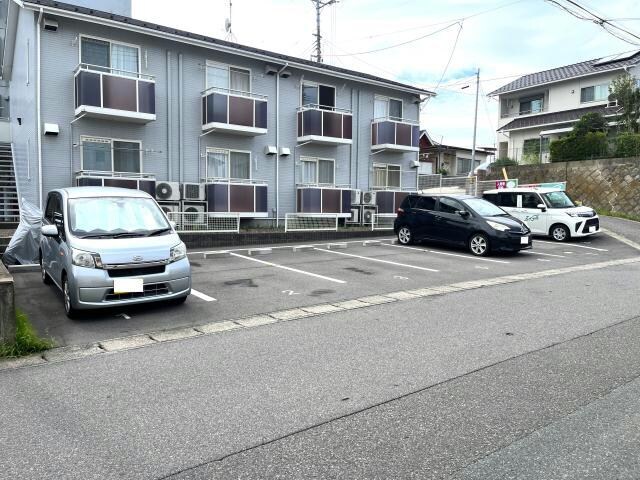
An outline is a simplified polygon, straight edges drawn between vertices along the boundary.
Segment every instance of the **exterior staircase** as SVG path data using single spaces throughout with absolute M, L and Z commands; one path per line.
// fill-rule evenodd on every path
M 20 212 L 18 194 L 13 162 L 11 144 L 0 142 L 0 230 L 6 230 L 15 229 L 19 221 Z

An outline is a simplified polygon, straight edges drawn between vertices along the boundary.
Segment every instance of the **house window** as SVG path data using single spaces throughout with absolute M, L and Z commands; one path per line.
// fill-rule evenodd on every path
M 603 84 L 582 88 L 581 91 L 581 103 L 593 102 L 598 101 L 604 101 L 608 99 L 609 93 L 609 84 Z
M 394 120 L 401 120 L 403 113 L 403 104 L 401 100 L 380 96 L 375 96 L 374 103 L 374 118 L 378 119 L 387 118 Z
M 206 89 L 213 88 L 226 92 L 231 91 L 231 93 L 245 94 L 251 92 L 251 74 L 250 70 L 231 66 L 207 62 L 206 69 Z
M 456 162 L 456 175 L 465 175 L 469 174 L 472 170 L 472 158 L 465 158 L 457 157 Z M 475 160 L 473 170 L 481 164 L 481 160 Z
M 141 142 L 103 138 L 83 137 L 81 140 L 82 147 L 81 154 L 82 170 L 106 172 L 115 172 L 138 173 L 142 172 Z
M 97 70 L 120 75 L 137 77 L 139 72 L 139 48 L 136 46 L 129 45 L 88 37 L 81 37 L 81 63 L 86 65 L 90 68 Z
M 520 103 L 519 114 L 522 115 L 526 114 L 539 113 L 544 110 L 544 96 L 540 95 L 535 97 L 520 99 Z
M 301 184 L 324 185 L 335 185 L 335 163 L 333 159 L 328 159 L 309 157 L 302 157 L 301 162 L 302 166 L 301 171 Z
M 377 164 L 373 166 L 373 188 L 395 188 L 399 189 L 401 186 L 401 168 L 399 165 L 383 164 Z
M 307 106 L 318 107 L 322 109 L 333 110 L 336 105 L 336 87 L 306 82 L 301 85 L 301 106 Z
M 251 157 L 250 152 L 211 148 L 207 148 L 207 177 L 212 178 L 218 178 L 242 180 L 251 180 Z

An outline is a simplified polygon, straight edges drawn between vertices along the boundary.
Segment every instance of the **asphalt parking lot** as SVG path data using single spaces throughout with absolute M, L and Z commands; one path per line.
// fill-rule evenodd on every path
M 78 320 L 70 320 L 64 315 L 61 294 L 55 287 L 42 285 L 38 272 L 20 272 L 15 274 L 17 306 L 26 312 L 39 333 L 54 339 L 58 345 L 80 344 L 135 334 L 238 318 L 290 308 L 349 300 L 365 296 L 514 274 L 526 273 L 638 256 L 636 250 L 603 233 L 584 240 L 561 244 L 542 239 L 535 239 L 533 249 L 516 254 L 476 258 L 464 251 L 433 244 L 425 244 L 406 247 L 395 244 L 392 237 L 380 240 L 344 242 L 329 244 L 275 246 L 265 251 L 259 248 L 247 249 L 195 251 L 189 252 L 193 268 L 193 294 L 183 306 L 173 306 L 162 303 L 93 312 Z

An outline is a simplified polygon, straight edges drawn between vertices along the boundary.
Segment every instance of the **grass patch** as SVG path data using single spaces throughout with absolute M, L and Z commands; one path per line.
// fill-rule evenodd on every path
M 13 344 L 0 343 L 0 358 L 7 357 L 20 357 L 50 349 L 54 346 L 54 342 L 46 339 L 40 338 L 24 313 L 16 309 L 16 338 Z
M 605 210 L 597 209 L 597 214 L 603 216 L 607 216 L 625 219 L 640 222 L 640 216 L 632 215 L 621 212 L 614 212 Z

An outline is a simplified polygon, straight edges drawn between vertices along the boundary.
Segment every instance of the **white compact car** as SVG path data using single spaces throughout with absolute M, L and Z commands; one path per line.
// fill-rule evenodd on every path
M 577 206 L 563 190 L 552 188 L 521 187 L 523 188 L 513 188 L 490 190 L 483 193 L 483 198 L 495 204 L 510 214 L 526 223 L 534 235 L 540 235 L 549 236 L 558 242 L 566 241 L 572 238 L 582 237 L 595 234 L 600 230 L 599 218 L 593 209 L 582 206 Z

